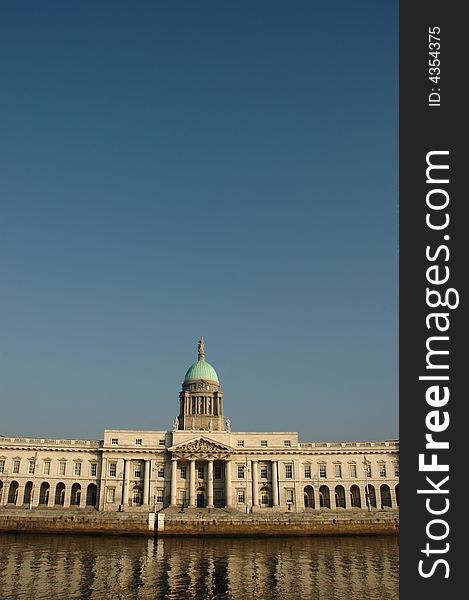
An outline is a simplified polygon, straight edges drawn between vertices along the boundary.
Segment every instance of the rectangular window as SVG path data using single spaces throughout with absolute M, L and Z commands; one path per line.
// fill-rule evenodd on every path
M 394 473 L 395 477 L 399 477 L 399 466 L 400 465 L 396 464 L 394 466 Z
M 241 479 L 244 479 L 245 475 L 245 467 L 241 465 L 238 465 L 237 468 L 237 477 Z
M 81 474 L 81 463 L 75 463 L 74 468 L 74 475 L 80 476 Z
M 33 460 L 29 461 L 28 472 L 30 474 L 34 474 L 35 470 L 35 462 L 36 461 Z
M 382 477 L 386 477 L 386 465 L 383 463 L 382 462 L 379 466 L 379 476 Z
M 371 464 L 370 463 L 366 463 L 365 466 L 365 471 L 366 477 L 372 478 Z
M 327 476 L 327 472 L 326 465 L 319 465 L 319 476 L 322 478 L 326 478 Z
M 294 491 L 290 489 L 287 489 L 286 492 L 286 502 L 289 503 L 293 503 L 294 501 Z
M 218 464 L 217 463 L 214 467 L 214 478 L 217 479 L 222 479 L 222 466 Z
M 13 473 L 14 473 L 18 474 L 20 470 L 20 460 L 14 460 L 13 465 Z
M 160 447 L 161 446 L 165 446 L 165 441 L 164 439 L 160 439 L 158 443 Z
M 49 461 L 44 461 L 43 466 L 43 474 L 48 475 L 50 474 L 51 464 L 51 462 Z
M 118 438 L 112 438 L 111 440 L 111 444 L 114 445 L 118 445 Z
M 311 466 L 308 465 L 304 467 L 304 475 L 305 479 L 310 479 L 311 477 Z
M 65 475 L 66 469 L 66 462 L 63 461 L 59 463 L 59 475 Z
M 4 472 L 5 464 L 5 460 L 3 459 L 1 460 L 0 461 L 0 473 L 3 473 Z
M 261 466 L 260 469 L 260 477 L 264 479 L 267 479 L 268 475 L 268 471 L 267 466 Z
M 159 465 L 157 474 L 158 478 L 163 478 L 165 477 L 164 470 L 164 466 L 160 466 Z
M 261 440 L 260 444 L 262 448 L 263 447 L 267 447 L 268 445 L 268 441 L 266 440 Z
M 109 476 L 111 477 L 115 477 L 117 473 L 117 463 L 113 462 L 114 463 L 109 463 Z
M 339 464 L 335 464 L 334 467 L 334 476 L 338 478 L 341 478 L 342 476 L 342 466 Z
M 94 477 L 97 476 L 97 463 L 91 463 L 90 466 L 90 476 Z
M 134 478 L 140 478 L 141 476 L 141 464 L 136 464 L 134 468 Z
M 163 489 L 159 488 L 158 487 L 156 494 L 156 502 L 162 503 L 163 501 Z
M 135 440 L 135 444 L 138 445 L 142 445 L 142 439 L 140 438 L 138 438 Z
M 291 441 L 289 440 L 285 440 L 284 442 L 284 446 L 287 447 L 291 447 Z
M 115 501 L 115 488 L 108 488 L 107 491 L 107 502 L 114 503 Z
M 293 466 L 291 465 L 285 465 L 285 477 L 289 479 L 292 479 L 293 477 Z
M 245 502 L 245 491 L 243 490 L 238 490 L 237 493 L 238 504 L 244 504 Z
M 350 473 L 350 477 L 352 478 L 356 478 L 357 476 L 357 468 L 355 464 L 350 464 L 349 467 Z
M 204 478 L 204 466 L 198 466 L 197 469 L 197 478 L 201 480 L 205 479 Z
M 181 466 L 180 469 L 180 475 L 181 479 L 186 479 L 187 477 L 187 466 Z
M 244 447 L 244 440 L 237 440 L 237 446 L 240 447 Z

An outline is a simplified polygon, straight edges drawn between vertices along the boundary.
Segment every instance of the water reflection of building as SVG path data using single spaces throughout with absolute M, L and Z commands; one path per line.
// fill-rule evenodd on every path
M 167 539 L 156 541 L 152 539 L 86 537 L 82 536 L 43 536 L 23 535 L 16 539 L 10 535 L 2 535 L 0 546 L 0 592 L 4 597 L 85 598 L 96 600 L 103 598 L 186 598 L 194 600 L 208 600 L 225 597 L 235 600 L 250 598 L 282 599 L 290 596 L 298 599 L 315 598 L 398 598 L 398 550 L 396 538 L 307 538 L 215 540 L 211 539 Z
M 0 506 L 63 507 L 93 507 L 102 511 L 145 511 L 173 506 L 228 508 L 254 511 L 288 509 L 298 511 L 334 508 L 348 509 L 397 507 L 399 503 L 398 441 L 364 442 L 299 442 L 297 432 L 233 432 L 223 412 L 223 395 L 216 371 L 206 360 L 203 337 L 198 345 L 198 360 L 187 370 L 179 397 L 179 415 L 174 419 L 172 431 L 105 430 L 104 439 L 99 441 L 0 437 Z

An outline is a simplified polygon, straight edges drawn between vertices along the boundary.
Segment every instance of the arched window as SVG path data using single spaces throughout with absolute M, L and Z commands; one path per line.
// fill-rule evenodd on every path
M 338 484 L 335 488 L 335 506 L 338 508 L 346 508 L 345 490 L 343 486 Z
M 387 507 L 392 508 L 392 506 L 390 490 L 389 486 L 387 484 L 383 484 L 380 486 L 381 502 L 381 508 L 383 508 Z
M 142 504 L 142 492 L 140 487 L 136 485 L 133 489 L 132 494 L 132 504 L 135 506 L 141 506 Z
M 86 502 L 86 506 L 91 506 L 95 508 L 96 508 L 97 500 L 97 485 L 93 483 L 92 483 L 88 485 L 87 489 Z
M 376 492 L 375 488 L 372 484 L 368 484 L 366 490 L 365 490 L 368 495 L 368 499 L 369 505 L 372 508 L 377 508 Z
M 63 506 L 64 504 L 65 492 L 65 485 L 63 482 L 59 482 L 56 486 L 54 504 Z
M 50 486 L 48 482 L 43 482 L 40 487 L 39 496 L 39 505 L 45 505 L 47 506 L 49 498 L 50 490 Z
M 320 507 L 323 508 L 331 508 L 330 497 L 330 491 L 328 486 L 324 485 L 320 487 L 319 491 Z
M 396 501 L 398 507 L 399 505 L 399 485 L 398 483 L 395 487 Z
M 19 485 L 17 481 L 12 481 L 10 484 L 9 488 L 8 499 L 8 504 L 14 504 L 16 505 L 18 497 L 18 489 Z
M 23 504 L 30 504 L 32 501 L 32 497 L 33 483 L 32 481 L 28 481 L 25 486 L 23 498 Z
M 71 500 L 70 504 L 73 506 L 78 506 L 80 505 L 81 495 L 81 486 L 79 483 L 75 483 L 72 485 L 71 494 Z
M 304 487 L 304 504 L 305 508 L 315 508 L 314 490 L 312 486 L 308 485 Z
M 350 493 L 351 505 L 352 507 L 361 508 L 361 496 L 359 487 L 356 485 L 352 485 L 350 489 Z

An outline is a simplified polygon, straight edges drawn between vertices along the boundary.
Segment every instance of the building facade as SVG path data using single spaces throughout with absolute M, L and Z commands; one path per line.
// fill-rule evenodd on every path
M 223 395 L 216 371 L 205 359 L 204 338 L 199 341 L 197 361 L 187 370 L 179 397 L 179 412 L 170 431 L 105 430 L 103 440 L 77 440 L 0 437 L 0 507 L 22 507 L 91 508 L 103 511 L 158 511 L 166 507 L 222 508 L 247 512 L 284 510 L 303 511 L 337 509 L 345 510 L 398 508 L 399 502 L 399 465 L 397 441 L 337 442 L 299 442 L 297 432 L 232 432 L 230 420 L 223 415 Z

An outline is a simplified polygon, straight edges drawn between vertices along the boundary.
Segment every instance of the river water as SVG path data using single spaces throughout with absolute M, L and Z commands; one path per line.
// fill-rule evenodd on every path
M 285 599 L 302 600 L 394 600 L 398 598 L 398 541 L 396 537 L 360 537 L 247 539 L 169 538 L 156 541 L 147 538 L 50 535 L 0 534 L 0 600 L 101 600 L 105 599 L 200 600 L 281 600 Z

